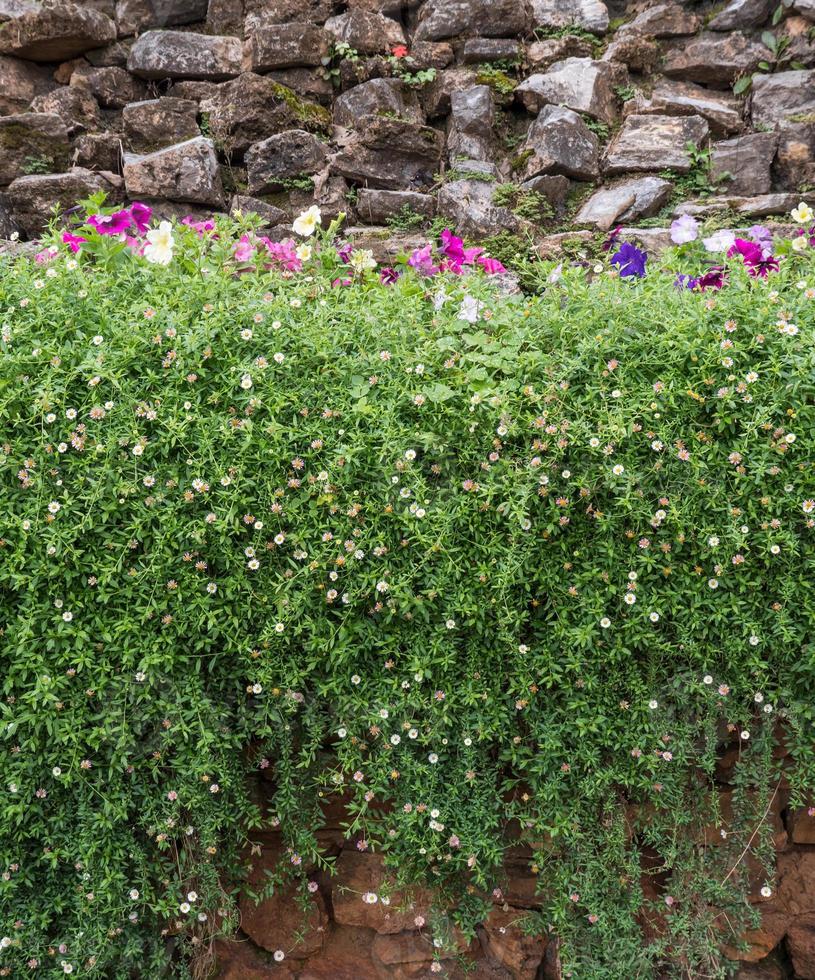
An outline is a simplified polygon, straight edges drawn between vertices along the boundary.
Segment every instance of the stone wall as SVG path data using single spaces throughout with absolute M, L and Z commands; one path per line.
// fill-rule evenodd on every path
M 724 209 L 745 223 L 784 211 L 815 183 L 815 1 L 793 0 L 776 27 L 770 22 L 778 0 L 733 0 L 728 4 L 580 0 L 87 0 L 77 5 L 54 0 L 0 0 L 0 237 L 37 235 L 55 202 L 65 208 L 93 191 L 150 202 L 163 214 L 196 214 L 233 208 L 257 210 L 276 234 L 286 233 L 293 214 L 317 201 L 327 220 L 342 210 L 381 254 L 399 228 L 398 246 L 438 215 L 472 238 L 509 234 L 551 245 L 565 229 L 603 230 L 617 223 L 665 224 L 677 206 L 701 215 Z M 733 84 L 754 74 L 752 88 L 734 97 Z
M 334 875 L 306 868 L 311 890 L 308 911 L 304 917 L 293 891 L 278 893 L 257 905 L 250 897 L 241 900 L 241 928 L 234 939 L 215 943 L 216 980 L 429 980 L 438 976 L 450 980 L 566 980 L 558 956 L 558 940 L 554 934 L 526 935 L 522 919 L 541 907 L 532 851 L 521 843 L 508 847 L 501 886 L 492 894 L 492 911 L 477 929 L 476 939 L 469 944 L 445 921 L 440 922 L 431 914 L 431 895 L 422 889 L 398 890 L 379 855 L 357 849 L 357 837 L 347 838 L 341 828 L 348 820 L 340 802 L 326 805 L 326 824 L 318 838 L 326 856 L 335 859 Z M 761 928 L 745 933 L 746 949 L 725 949 L 737 966 L 736 980 L 813 980 L 815 976 L 815 811 L 788 807 L 788 792 L 781 783 L 765 818 L 777 851 L 774 891 L 768 898 L 762 892 L 766 874 L 748 856 L 741 866 L 751 874 L 749 899 L 761 912 Z M 698 828 L 699 846 L 717 847 L 732 828 L 732 765 L 738 750 L 724 752 L 719 768 L 721 824 Z M 259 889 L 284 852 L 280 836 L 273 832 L 253 835 L 254 846 L 250 855 L 250 885 Z M 643 873 L 641 884 L 645 898 L 662 905 L 672 886 L 666 876 Z M 442 953 L 440 972 L 435 972 L 433 937 L 451 933 L 458 946 Z M 658 915 L 643 923 L 645 932 L 658 933 L 661 928 Z M 681 908 L 664 904 L 664 915 L 685 914 Z M 274 953 L 286 954 L 278 963 Z

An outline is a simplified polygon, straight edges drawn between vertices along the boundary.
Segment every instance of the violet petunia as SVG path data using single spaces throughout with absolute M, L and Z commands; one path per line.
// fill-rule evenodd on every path
M 433 263 L 432 250 L 432 244 L 429 243 L 422 248 L 414 250 L 408 260 L 408 264 L 423 276 L 432 276 L 438 273 L 439 267 Z
M 674 281 L 674 287 L 681 290 L 683 289 L 692 290 L 698 287 L 699 283 L 699 278 L 686 274 L 678 274 Z
M 647 254 L 629 242 L 624 242 L 611 259 L 611 264 L 617 266 L 620 277 L 630 277 L 641 278 L 645 276 L 645 268 L 647 260 Z
M 395 269 L 391 267 L 382 267 L 380 270 L 380 282 L 384 285 L 393 285 L 398 280 L 400 273 Z

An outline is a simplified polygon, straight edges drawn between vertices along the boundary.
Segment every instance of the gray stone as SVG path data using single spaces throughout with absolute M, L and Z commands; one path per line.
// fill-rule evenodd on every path
M 531 22 L 531 11 L 527 0 L 428 0 L 421 9 L 418 26 L 414 34 L 414 40 L 442 40 L 459 36 L 510 37 L 525 34 Z
M 474 179 L 452 181 L 444 185 L 439 192 L 437 200 L 437 212 L 452 221 L 452 225 L 461 234 L 468 237 L 488 237 L 504 231 L 516 232 L 520 224 L 519 219 L 506 207 L 493 203 L 493 198 L 499 185 L 493 182 Z
M 625 119 L 623 126 L 608 148 L 603 171 L 611 175 L 635 171 L 658 171 L 668 168 L 682 174 L 691 170 L 692 163 L 688 150 L 689 143 L 697 147 L 708 137 L 709 127 L 705 120 L 697 116 L 631 115 Z
M 792 10 L 811 21 L 815 21 L 815 0 L 795 0 Z
M 592 43 L 586 38 L 576 35 L 567 35 L 563 37 L 556 37 L 530 43 L 527 47 L 526 54 L 526 60 L 532 70 L 537 72 L 544 71 L 557 62 L 573 57 L 590 58 L 592 54 Z
M 91 7 L 68 3 L 63 3 L 52 6 L 40 6 L 23 13 L 18 17 L 0 25 L 0 54 L 11 54 L 37 62 L 65 61 L 88 50 L 108 44 L 116 39 L 116 26 L 111 19 Z
M 417 70 L 433 68 L 438 72 L 449 66 L 455 59 L 455 54 L 453 46 L 447 42 L 418 41 L 414 43 L 410 50 L 410 56 Z
M 597 34 L 605 33 L 609 25 L 609 16 L 607 6 L 599 0 L 531 0 L 532 4 L 534 26 L 538 27 L 561 28 L 571 26 L 576 26 Z
M 50 71 L 40 66 L 12 57 L 0 55 L 0 114 L 12 114 L 26 110 L 34 98 L 49 91 L 55 87 Z
M 56 114 L 62 119 L 72 137 L 79 133 L 98 128 L 101 122 L 99 107 L 94 97 L 85 88 L 62 86 L 35 98 L 31 104 L 31 111 Z
M 716 31 L 724 31 L 748 29 L 762 25 L 767 21 L 773 8 L 773 0 L 731 0 L 727 7 L 712 19 L 708 25 L 709 29 Z
M 162 197 L 172 200 L 221 207 L 225 201 L 217 157 L 212 141 L 203 137 L 196 137 L 188 141 L 165 148 L 144 156 L 125 156 L 124 172 L 125 186 L 129 197 Z
M 728 135 L 744 128 L 737 100 L 727 92 L 714 92 L 691 83 L 663 80 L 655 85 L 650 98 L 646 98 L 639 94 L 625 104 L 624 114 L 698 115 L 706 119 L 714 135 Z
M 407 191 L 394 191 L 366 188 L 360 188 L 356 208 L 359 218 L 369 224 L 384 224 L 391 218 L 401 214 L 406 209 L 413 214 L 430 219 L 435 213 L 435 199 L 430 195 Z
M 107 67 L 97 68 L 80 64 L 72 74 L 69 84 L 74 87 L 82 87 L 88 90 L 103 108 L 122 109 L 127 103 L 145 98 L 147 91 L 145 83 L 129 74 L 126 70 L 120 67 Z
M 8 184 L 17 177 L 35 167 L 46 172 L 56 172 L 67 167 L 70 156 L 68 132 L 64 123 L 58 115 L 42 113 L 25 113 L 0 117 L 0 185 Z
M 599 140 L 577 113 L 563 107 L 550 105 L 543 108 L 529 130 L 525 145 L 520 151 L 521 156 L 527 155 L 522 173 L 525 179 L 545 174 L 559 174 L 579 180 L 591 180 L 598 175 Z
M 80 134 L 73 143 L 73 165 L 96 171 L 106 171 L 118 174 L 121 172 L 122 156 L 122 143 L 120 134 L 111 132 Z
M 324 106 L 328 106 L 332 104 L 335 93 L 335 89 L 330 79 L 308 68 L 292 68 L 269 73 L 263 76 L 286 87 L 307 101 L 312 101 Z
M 378 78 L 363 83 L 348 90 L 337 97 L 334 102 L 333 113 L 334 122 L 339 126 L 353 127 L 362 116 L 371 115 L 393 115 L 416 122 L 423 122 L 423 117 L 415 95 L 400 79 Z
M 755 133 L 715 144 L 711 151 L 710 177 L 720 193 L 737 195 L 752 196 L 767 194 L 771 189 L 771 166 L 779 141 L 777 133 Z
M 615 37 L 607 46 L 602 56 L 602 61 L 617 62 L 625 66 L 630 70 L 641 73 L 651 73 L 656 66 L 660 56 L 660 46 L 654 39 L 648 36 L 631 33 Z
M 514 39 L 494 38 L 472 38 L 465 41 L 463 51 L 463 62 L 467 64 L 500 61 L 516 61 L 519 56 L 520 47 L 518 41 Z
M 515 94 L 528 111 L 537 113 L 546 104 L 563 105 L 575 111 L 585 113 L 605 123 L 612 123 L 616 117 L 616 97 L 613 88 L 622 83 L 626 76 L 625 70 L 613 63 L 597 61 L 586 58 L 568 58 L 551 66 L 546 74 L 532 74 L 516 88 Z
M 110 196 L 109 204 L 120 198 L 119 187 L 106 177 L 83 168 L 75 168 L 64 173 L 44 175 L 32 175 L 20 177 L 13 181 L 5 191 L 14 220 L 24 234 L 30 237 L 40 233 L 52 215 L 55 205 L 63 211 L 75 207 L 76 202 L 102 190 Z
M 372 55 L 389 52 L 394 46 L 406 44 L 406 37 L 403 28 L 398 22 L 379 13 L 356 9 L 328 19 L 325 24 L 325 30 L 338 41 L 346 43 L 362 54 Z
M 433 81 L 423 87 L 419 95 L 428 120 L 449 114 L 451 110 L 451 96 L 453 92 L 469 88 L 477 84 L 477 72 L 469 68 L 461 67 L 455 67 L 438 73 Z
M 0 23 L 15 19 L 22 16 L 23 14 L 35 12 L 41 7 L 41 0 L 0 0 Z
M 299 97 L 289 89 L 267 76 L 245 73 L 232 81 L 212 87 L 200 101 L 200 112 L 208 122 L 210 134 L 228 153 L 240 155 L 253 143 L 260 141 L 283 129 L 322 129 L 330 124 L 331 118 L 326 109 Z
M 672 185 L 670 181 L 654 176 L 647 176 L 627 180 L 598 190 L 585 202 L 575 218 L 575 223 L 579 225 L 589 224 L 603 231 L 607 230 L 619 221 L 633 221 L 656 214 L 669 201 L 672 191 Z
M 132 42 L 127 40 L 113 42 L 102 47 L 94 49 L 84 54 L 84 58 L 95 67 L 126 67 L 127 60 Z
M 327 155 L 326 146 L 310 133 L 303 130 L 289 130 L 274 135 L 251 146 L 246 152 L 245 161 L 247 167 L 248 189 L 251 195 L 271 193 L 282 189 L 287 179 L 316 174 L 324 165 Z
M 136 34 L 152 28 L 163 28 L 193 23 L 204 20 L 207 15 L 207 0 L 116 0 L 115 16 L 119 34 L 123 36 Z
M 295 67 L 317 67 L 328 53 L 329 42 L 327 33 L 315 25 L 295 22 L 284 24 L 257 25 L 249 32 L 248 47 L 253 71 L 262 72 Z
M 231 35 L 242 37 L 244 33 L 244 20 L 245 14 L 243 0 L 209 0 L 207 9 L 206 22 L 207 31 L 217 35 Z
M 666 75 L 709 85 L 715 88 L 729 88 L 737 77 L 754 71 L 762 60 L 772 61 L 772 55 L 764 45 L 749 40 L 739 32 L 733 32 L 726 35 L 716 34 L 704 34 L 667 53 L 663 69 Z
M 727 196 L 708 197 L 702 202 L 684 202 L 675 209 L 674 214 L 688 213 L 702 218 L 721 211 L 732 211 L 745 217 L 763 217 L 774 214 L 786 214 L 799 203 L 801 199 L 815 204 L 815 199 L 811 195 L 792 193 L 772 193 L 753 197 Z
M 20 230 L 14 221 L 11 211 L 5 199 L 0 195 L 0 254 L 4 254 L 4 246 L 17 243 L 9 243 L 7 240 L 13 235 L 18 235 Z
M 336 13 L 337 4 L 336 0 L 244 0 L 243 5 L 248 22 L 285 23 L 294 21 L 320 24 Z M 209 0 L 212 7 L 213 0 Z
M 794 70 L 775 74 L 757 75 L 753 81 L 750 112 L 753 126 L 773 126 L 783 120 L 800 121 L 802 117 L 815 115 L 815 70 Z
M 451 160 L 458 156 L 478 160 L 489 160 L 493 155 L 491 141 L 495 116 L 491 89 L 485 85 L 479 85 L 453 93 L 451 97 L 451 111 L 448 141 L 448 150 Z
M 811 122 L 803 123 L 780 123 L 777 130 L 779 141 L 773 168 L 774 176 L 780 186 L 795 189 L 812 186 L 815 181 L 815 116 Z
M 253 213 L 258 215 L 262 220 L 264 226 L 269 227 L 282 224 L 291 220 L 288 212 L 278 207 L 256 198 L 244 195 L 233 195 L 230 205 L 230 213 L 234 215 L 247 215 Z
M 695 34 L 701 22 L 698 16 L 688 11 L 678 3 L 659 3 L 641 12 L 631 21 L 621 26 L 616 34 L 637 34 L 649 36 L 658 39 L 664 39 Z
M 198 107 L 194 101 L 167 96 L 152 100 L 145 100 L 128 104 L 123 111 L 124 130 L 131 149 L 138 152 L 149 153 L 163 146 L 181 143 L 196 136 L 200 135 L 197 120 Z
M 352 141 L 337 153 L 331 164 L 331 172 L 354 182 L 390 190 L 426 188 L 431 185 L 440 167 L 444 141 L 443 134 L 432 128 L 411 123 L 374 116 L 367 116 L 359 120 L 359 128 Z
M 571 186 L 570 181 L 562 175 L 542 175 L 530 179 L 521 184 L 522 189 L 538 193 L 545 197 L 553 207 L 557 209 L 564 206 Z
M 784 33 L 790 42 L 784 53 L 797 68 L 811 68 L 815 63 L 815 38 L 812 31 L 812 22 L 801 16 L 789 16 L 783 21 Z
M 128 59 L 128 70 L 142 78 L 159 80 L 168 78 L 181 79 L 224 80 L 238 75 L 241 71 L 242 49 L 239 39 L 231 37 L 217 37 L 193 33 L 161 30 L 150 30 L 140 36 L 132 46 Z

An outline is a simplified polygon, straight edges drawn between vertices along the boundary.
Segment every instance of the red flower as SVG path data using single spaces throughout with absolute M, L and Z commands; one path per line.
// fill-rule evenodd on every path
M 402 44 L 398 44 L 400 45 L 395 45 L 392 49 L 392 53 L 393 57 L 400 58 L 405 58 L 408 54 L 408 47 Z

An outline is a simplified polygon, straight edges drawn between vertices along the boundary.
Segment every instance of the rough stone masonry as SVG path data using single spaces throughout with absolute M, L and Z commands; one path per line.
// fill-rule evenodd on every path
M 570 235 L 647 222 L 638 237 L 658 245 L 672 213 L 684 209 L 698 216 L 725 210 L 746 223 L 784 212 L 815 185 L 815 2 L 795 0 L 773 27 L 774 0 L 733 0 L 728 4 L 629 0 L 325 0 L 0 0 L 0 238 L 37 236 L 55 205 L 65 209 L 91 192 L 105 190 L 110 200 L 144 199 L 163 216 L 243 209 L 260 213 L 271 236 L 287 234 L 293 215 L 316 201 L 328 222 L 341 210 L 381 260 L 408 245 L 437 215 L 470 237 L 514 236 L 545 251 Z

